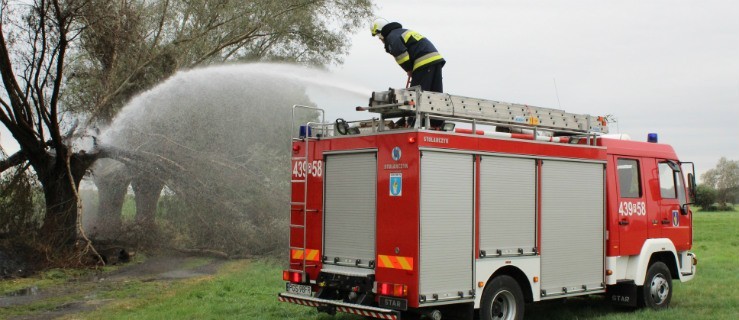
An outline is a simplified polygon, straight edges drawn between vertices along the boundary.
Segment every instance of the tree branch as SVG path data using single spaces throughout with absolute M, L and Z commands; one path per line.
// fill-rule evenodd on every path
M 169 0 L 165 0 L 163 6 L 163 8 L 161 18 L 159 22 L 156 34 L 153 40 L 150 49 L 151 52 L 159 43 L 159 39 L 160 39 L 166 17 L 167 12 L 169 7 Z
M 217 46 L 207 53 L 203 55 L 194 62 L 191 66 L 195 66 L 198 65 L 207 59 L 211 57 L 219 52 L 225 48 L 229 46 L 234 45 L 251 38 L 265 36 L 272 34 L 261 34 L 253 35 L 259 28 L 258 26 L 250 31 Z
M 10 168 L 21 164 L 28 160 L 25 154 L 21 151 L 18 152 L 3 160 L 0 160 L 0 173 L 1 173 Z
M 66 156 L 63 152 L 62 148 L 63 144 L 59 123 L 58 114 L 58 104 L 59 96 L 62 84 L 64 64 L 64 60 L 67 46 L 67 35 L 68 27 L 67 17 L 60 7 L 58 0 L 53 1 L 55 11 L 56 23 L 59 23 L 58 50 L 56 64 L 56 73 L 53 84 L 49 108 L 52 121 L 49 126 L 49 132 L 56 145 L 58 156 Z
M 11 114 L 14 119 L 14 123 L 25 130 L 33 131 L 33 128 L 25 120 L 24 112 L 21 109 L 25 109 L 28 104 L 25 100 L 21 99 L 22 95 L 22 90 L 15 76 L 10 59 L 10 55 L 1 25 L 0 23 L 0 75 L 9 98 L 11 108 L 13 111 Z

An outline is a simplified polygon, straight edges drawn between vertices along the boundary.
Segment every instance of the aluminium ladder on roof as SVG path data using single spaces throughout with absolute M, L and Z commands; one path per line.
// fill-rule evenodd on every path
M 483 121 L 498 124 L 519 126 L 574 133 L 595 134 L 608 133 L 608 126 L 605 117 L 582 114 L 569 113 L 562 110 L 538 107 L 521 104 L 474 98 L 420 90 L 418 87 L 404 89 L 391 89 L 387 91 L 373 92 L 369 106 L 366 110 L 382 114 L 382 118 L 388 118 L 404 116 L 422 116 L 427 115 L 432 117 L 461 119 L 475 121 Z

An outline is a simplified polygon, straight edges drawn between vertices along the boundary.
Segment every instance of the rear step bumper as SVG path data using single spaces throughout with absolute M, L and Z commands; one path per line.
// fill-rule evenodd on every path
M 401 320 L 400 312 L 393 310 L 347 303 L 336 300 L 329 300 L 317 298 L 286 293 L 278 293 L 278 300 L 282 302 L 287 302 L 306 306 L 319 307 L 326 307 L 324 306 L 334 307 L 336 311 L 341 312 L 389 320 Z

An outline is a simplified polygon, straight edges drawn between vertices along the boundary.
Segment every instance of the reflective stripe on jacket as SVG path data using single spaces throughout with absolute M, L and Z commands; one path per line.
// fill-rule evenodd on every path
M 406 71 L 414 71 L 421 67 L 437 63 L 445 63 L 445 61 L 430 41 L 418 32 L 406 29 L 399 28 L 391 31 L 385 38 L 385 48 L 387 52 L 394 56 L 397 63 Z

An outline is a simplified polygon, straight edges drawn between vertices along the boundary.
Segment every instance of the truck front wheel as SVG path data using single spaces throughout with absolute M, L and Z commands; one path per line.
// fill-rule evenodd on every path
M 647 272 L 644 284 L 641 291 L 639 293 L 639 305 L 642 307 L 648 307 L 656 310 L 668 308 L 672 294 L 672 281 L 671 274 L 667 266 L 662 261 L 657 261 L 650 266 Z
M 480 310 L 480 320 L 519 320 L 523 319 L 524 309 L 524 301 L 523 294 L 517 282 L 511 277 L 506 275 L 497 276 L 485 287 L 482 297 L 482 304 Z

